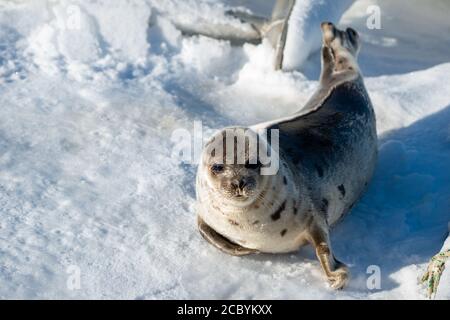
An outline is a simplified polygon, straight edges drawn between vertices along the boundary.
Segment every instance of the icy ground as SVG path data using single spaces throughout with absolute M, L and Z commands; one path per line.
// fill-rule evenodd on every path
M 197 231 L 193 209 L 195 165 L 183 164 L 173 155 L 171 136 L 174 130 L 182 128 L 193 131 L 194 121 L 202 121 L 206 136 L 225 125 L 251 124 L 289 114 L 303 105 L 317 84 L 319 56 L 314 54 L 301 71 L 289 73 L 271 71 L 271 50 L 266 44 L 231 47 L 229 43 L 201 37 L 183 38 L 165 16 L 172 14 L 192 24 L 205 17 L 220 23 L 225 9 L 232 5 L 243 5 L 264 13 L 270 9 L 259 1 L 156 0 L 152 1 L 32 1 L 0 2 L 0 298 L 122 298 L 129 299 L 180 298 L 371 299 L 424 298 L 424 291 L 417 281 L 425 269 L 428 259 L 440 249 L 445 239 L 450 213 L 450 27 L 445 1 L 436 1 L 431 9 L 427 1 L 379 1 L 382 9 L 382 30 L 368 30 L 365 26 L 367 5 L 378 1 L 362 0 L 354 5 L 341 20 L 362 32 L 364 42 L 360 60 L 367 87 L 376 109 L 380 139 L 380 156 L 377 170 L 369 191 L 346 219 L 333 230 L 332 240 L 337 256 L 350 266 L 352 277 L 348 287 L 340 292 L 329 290 L 311 248 L 285 255 L 262 255 L 239 258 L 224 255 L 202 240 Z M 380 266 L 382 288 L 370 291 L 366 285 L 369 265 Z M 72 280 L 78 270 L 81 279 L 79 290 Z M 450 290 L 442 290 L 439 298 L 450 299 Z

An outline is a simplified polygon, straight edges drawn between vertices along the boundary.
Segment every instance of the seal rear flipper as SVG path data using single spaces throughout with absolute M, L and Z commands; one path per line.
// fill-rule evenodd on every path
M 229 255 L 240 256 L 246 255 L 259 252 L 257 250 L 245 248 L 237 244 L 232 242 L 218 233 L 210 227 L 198 216 L 197 221 L 199 230 L 202 237 L 214 246 L 223 252 L 229 254 Z

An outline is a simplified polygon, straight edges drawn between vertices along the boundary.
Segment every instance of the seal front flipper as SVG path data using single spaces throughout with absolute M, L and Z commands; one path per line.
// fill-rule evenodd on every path
M 347 284 L 348 278 L 348 271 L 347 267 L 336 259 L 332 253 L 328 234 L 327 227 L 317 225 L 320 219 L 316 219 L 310 227 L 309 233 L 310 243 L 314 246 L 317 257 L 330 285 L 334 289 L 342 289 Z
M 321 73 L 319 82 L 322 84 L 326 81 L 332 76 L 334 67 L 334 60 L 332 52 L 332 49 L 327 46 L 328 45 L 323 44 L 322 46 L 321 55 L 322 53 L 321 60 Z
M 256 250 L 245 248 L 241 246 L 230 241 L 218 233 L 210 227 L 198 216 L 197 219 L 198 228 L 202 237 L 214 246 L 223 252 L 229 254 L 229 255 L 240 256 L 246 255 L 259 252 Z

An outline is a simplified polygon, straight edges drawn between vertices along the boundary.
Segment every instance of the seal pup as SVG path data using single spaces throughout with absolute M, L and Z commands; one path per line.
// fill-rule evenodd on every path
M 345 286 L 348 278 L 348 269 L 334 257 L 329 235 L 330 228 L 348 212 L 363 193 L 373 174 L 377 156 L 377 137 L 374 111 L 357 63 L 357 58 L 360 47 L 360 38 L 354 29 L 339 30 L 330 22 L 321 23 L 323 37 L 322 58 L 322 69 L 318 89 L 302 110 L 288 117 L 255 125 L 248 128 L 228 128 L 215 135 L 205 146 L 199 166 L 196 183 L 198 228 L 204 238 L 219 249 L 231 255 L 242 255 L 259 252 L 274 253 L 291 252 L 308 243 L 312 245 L 323 270 L 332 288 L 340 289 Z M 273 165 L 264 159 L 263 154 L 278 155 L 277 172 L 263 175 L 263 170 Z M 255 139 L 259 139 L 258 150 L 246 148 L 254 144 Z M 239 145 L 239 141 L 245 141 L 245 148 Z M 266 132 L 266 135 L 257 135 L 256 132 Z M 272 139 L 274 135 L 278 135 L 278 139 Z

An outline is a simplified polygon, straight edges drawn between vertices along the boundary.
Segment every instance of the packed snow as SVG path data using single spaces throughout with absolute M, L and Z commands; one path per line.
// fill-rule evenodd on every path
M 238 6 L 258 14 L 270 14 L 269 1 L 209 0 L 121 1 L 91 0 L 51 1 L 38 0 L 0 2 L 0 298 L 199 299 L 423 299 L 426 291 L 419 281 L 431 257 L 439 251 L 445 240 L 450 219 L 450 27 L 448 2 L 359 0 L 342 16 L 341 23 L 359 30 L 364 40 L 359 62 L 376 111 L 380 151 L 378 166 L 369 190 L 347 218 L 332 231 L 332 241 L 337 257 L 349 265 L 352 279 L 343 291 L 334 291 L 328 287 L 312 250 L 307 247 L 296 253 L 281 255 L 257 255 L 238 258 L 224 255 L 203 240 L 197 231 L 194 207 L 196 163 L 181 162 L 174 152 L 174 132 L 194 132 L 194 123 L 201 121 L 204 139 L 223 126 L 252 124 L 285 116 L 301 108 L 315 89 L 320 68 L 320 55 L 312 49 L 302 68 L 291 72 L 272 71 L 273 50 L 268 43 L 233 46 L 228 42 L 200 36 L 186 37 L 176 27 L 177 23 L 211 29 L 230 23 L 243 32 L 249 27 L 224 15 L 227 9 Z M 380 5 L 382 30 L 366 28 L 367 6 Z M 437 298 L 450 300 L 448 271 L 442 278 Z M 374 270 L 380 270 L 380 287 L 366 286 Z

